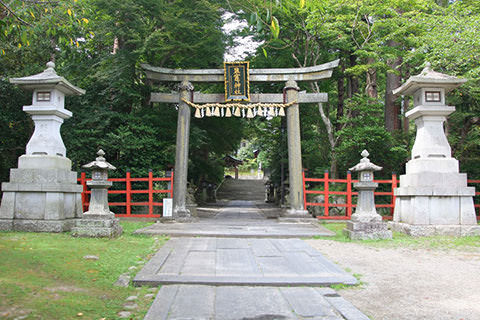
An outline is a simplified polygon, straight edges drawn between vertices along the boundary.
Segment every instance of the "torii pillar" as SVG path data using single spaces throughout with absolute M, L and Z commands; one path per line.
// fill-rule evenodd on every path
M 300 122 L 298 98 L 299 96 L 298 91 L 300 90 L 296 81 L 291 79 L 286 82 L 285 90 L 287 103 L 292 102 L 297 102 L 287 108 L 287 124 L 288 146 L 289 174 L 289 196 L 290 208 L 287 212 L 287 216 L 293 216 L 308 217 L 308 211 L 304 209 L 303 198 L 302 173 L 302 160 L 300 132 Z
M 189 143 L 191 113 L 190 108 L 182 99 L 190 101 L 191 99 L 191 95 L 194 89 L 193 85 L 189 81 L 183 80 L 179 86 L 179 96 L 178 115 L 177 126 L 176 149 L 176 153 L 173 192 L 173 219 L 188 219 L 192 216 L 186 206 L 187 181 L 188 173 Z

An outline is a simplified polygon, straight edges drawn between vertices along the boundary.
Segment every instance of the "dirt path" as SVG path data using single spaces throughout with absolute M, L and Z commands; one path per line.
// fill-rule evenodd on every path
M 469 249 L 469 251 L 455 250 L 396 248 L 374 247 L 356 243 L 346 243 L 327 240 L 307 240 L 308 243 L 319 250 L 328 258 L 352 273 L 361 275 L 361 279 L 365 284 L 360 288 L 337 290 L 341 295 L 374 320 L 387 319 L 393 320 L 412 319 L 451 319 L 476 320 L 480 319 L 480 248 Z

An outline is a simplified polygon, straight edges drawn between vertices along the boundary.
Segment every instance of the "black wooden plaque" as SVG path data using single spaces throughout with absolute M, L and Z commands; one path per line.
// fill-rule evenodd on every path
M 224 62 L 225 86 L 225 101 L 250 101 L 249 90 L 249 62 Z

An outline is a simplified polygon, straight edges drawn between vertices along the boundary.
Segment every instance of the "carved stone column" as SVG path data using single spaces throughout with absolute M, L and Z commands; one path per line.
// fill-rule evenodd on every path
M 176 143 L 176 154 L 174 180 L 173 205 L 173 219 L 184 218 L 190 218 L 191 215 L 186 206 L 187 180 L 188 174 L 189 141 L 191 114 L 190 107 L 180 99 L 191 101 L 191 94 L 194 89 L 193 85 L 187 81 L 183 81 L 179 86 L 180 100 L 178 110 L 177 132 Z

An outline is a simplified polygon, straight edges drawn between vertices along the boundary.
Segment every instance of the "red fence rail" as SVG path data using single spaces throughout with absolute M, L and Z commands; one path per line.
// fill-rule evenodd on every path
M 344 220 L 349 220 L 353 211 L 353 209 L 356 205 L 353 197 L 358 195 L 358 192 L 352 192 L 352 184 L 359 181 L 352 179 L 350 171 L 345 179 L 330 179 L 328 171 L 325 172 L 323 178 L 307 178 L 304 170 L 303 175 L 304 208 L 319 207 L 323 207 L 323 215 L 316 217 L 319 219 Z M 397 175 L 394 172 L 390 180 L 374 180 L 374 182 L 385 185 L 383 189 L 388 189 L 388 191 L 381 191 L 375 192 L 375 196 L 384 196 L 391 200 L 387 203 L 376 203 L 376 208 L 389 208 L 389 215 L 383 215 L 383 219 L 388 220 L 392 220 L 395 203 L 395 199 L 394 190 L 398 185 Z M 480 192 L 476 192 L 474 200 L 478 220 L 480 220 Z M 323 190 L 307 190 L 306 184 L 323 184 Z M 324 202 L 312 202 L 308 195 L 324 195 Z M 345 203 L 331 203 L 330 200 L 334 196 L 345 196 Z M 342 215 L 330 215 L 331 208 L 346 208 Z M 331 191 L 330 184 L 334 184 L 344 191 Z M 480 180 L 468 180 L 468 184 L 479 184 L 478 190 L 480 186 Z M 343 187 L 341 184 L 347 184 Z
M 116 217 L 156 218 L 160 217 L 163 215 L 154 213 L 154 207 L 163 207 L 163 202 L 156 201 L 155 196 L 157 194 L 169 194 L 170 197 L 173 197 L 173 181 L 174 175 L 172 170 L 170 177 L 154 177 L 151 170 L 146 178 L 132 178 L 130 172 L 126 172 L 126 178 L 109 178 L 108 180 L 114 183 L 114 188 L 108 190 L 108 194 L 125 194 L 125 201 L 119 202 L 109 202 L 109 206 L 125 207 L 124 213 L 116 214 Z M 80 177 L 78 180 L 83 187 L 82 198 L 83 212 L 88 211 L 90 190 L 87 187 L 86 182 L 92 179 L 91 178 L 87 178 L 85 172 L 82 172 Z M 134 213 L 132 209 L 133 206 L 148 207 L 148 213 Z M 133 201 L 133 197 L 138 194 L 148 195 L 148 201 Z M 160 189 L 156 188 L 154 182 L 163 182 L 169 184 L 170 188 Z M 145 187 L 145 182 L 148 183 L 147 189 L 138 189 L 131 187 L 139 182 L 143 182 L 143 187 Z M 125 189 L 118 189 L 118 183 L 125 183 Z

